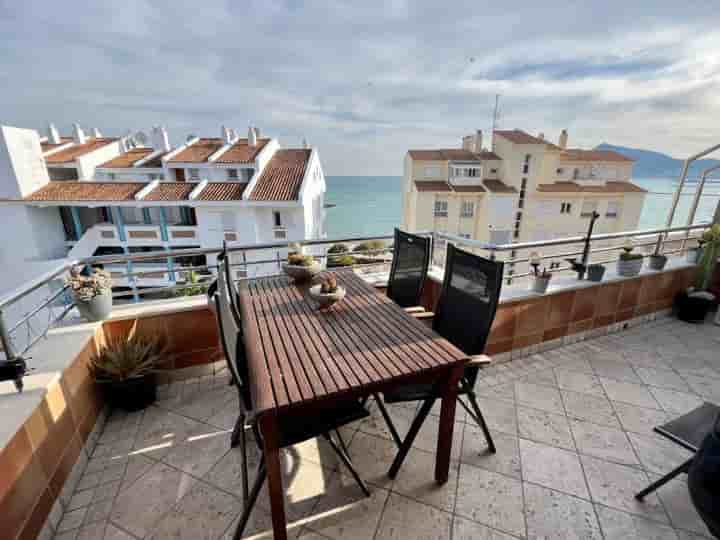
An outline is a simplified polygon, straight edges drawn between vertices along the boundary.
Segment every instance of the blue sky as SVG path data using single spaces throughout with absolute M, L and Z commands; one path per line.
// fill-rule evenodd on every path
M 683 1 L 517 2 L 413 2 L 398 0 L 380 2 L 204 1 L 45 2 L 0 0 L 0 33 L 4 44 L 0 62 L 0 122 L 44 129 L 50 120 L 66 131 L 74 120 L 112 135 L 166 124 L 174 144 L 191 134 L 218 136 L 221 123 L 244 132 L 250 122 L 290 147 L 305 138 L 319 149 L 327 174 L 399 174 L 407 148 L 456 146 L 462 134 L 477 129 L 489 130 L 495 93 L 502 94 L 500 127 L 542 132 L 554 140 L 562 127 L 570 131 L 570 145 L 592 146 L 604 142 L 655 149 L 681 157 L 717 142 L 720 137 L 720 32 L 707 2 Z

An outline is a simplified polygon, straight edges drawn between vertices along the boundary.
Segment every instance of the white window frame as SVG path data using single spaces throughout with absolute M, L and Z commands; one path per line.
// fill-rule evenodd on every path
M 276 228 L 283 228 L 281 212 L 277 211 L 273 211 L 272 213 L 273 221 L 273 226 Z
M 433 211 L 435 217 L 448 217 L 448 201 L 446 200 L 439 199 L 434 201 L 434 213 Z
M 561 208 L 560 213 L 563 214 L 571 214 L 572 212 L 572 203 L 570 202 L 562 202 L 561 204 Z
M 609 201 L 606 209 L 605 216 L 607 218 L 618 218 L 620 215 L 622 207 L 621 203 L 618 201 Z
M 238 181 L 239 179 L 239 173 L 238 169 L 234 168 L 230 168 L 226 170 L 226 176 L 228 181 Z
M 461 218 L 473 218 L 475 214 L 475 201 L 469 200 L 463 200 L 461 204 L 461 208 L 460 215 Z
M 287 239 L 287 230 L 284 228 L 274 228 L 273 233 L 274 239 L 279 240 L 283 240 Z
M 187 172 L 188 174 L 188 178 L 191 180 L 200 180 L 200 172 L 199 168 L 188 168 Z

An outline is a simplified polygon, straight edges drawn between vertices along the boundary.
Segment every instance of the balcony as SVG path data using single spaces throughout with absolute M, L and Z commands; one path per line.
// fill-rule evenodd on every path
M 476 390 L 499 453 L 487 454 L 479 428 L 458 408 L 450 482 L 438 488 L 432 478 L 439 408 L 424 426 L 397 479 L 385 477 L 396 448 L 374 403 L 371 416 L 344 432 L 355 467 L 371 487 L 371 497 L 365 499 L 321 439 L 291 447 L 282 454 L 289 536 L 304 538 L 435 538 L 634 537 L 704 538 L 710 534 L 692 508 L 684 481 L 676 479 L 640 504 L 632 494 L 689 457 L 686 452 L 654 435 L 652 428 L 706 400 L 720 401 L 719 326 L 683 324 L 668 316 L 673 294 L 691 282 L 695 268 L 676 256 L 662 272 L 646 270 L 636 278 L 609 277 L 599 285 L 557 275 L 547 295 L 530 294 L 524 284 L 505 287 L 487 349 L 496 363 L 483 371 Z M 6 412 L 0 422 L 0 469 L 10 473 L 0 501 L 14 512 L 4 514 L 4 534 L 64 538 L 228 538 L 242 509 L 242 491 L 238 467 L 239 451 L 228 448 L 238 400 L 219 351 L 214 316 L 203 295 L 117 306 L 105 323 L 81 323 L 59 305 L 59 321 L 48 330 L 31 318 L 40 335 L 26 352 L 35 371 L 25 377 L 25 393 L 18 395 L 10 382 L 0 383 L 0 399 Z M 124 336 L 133 326 L 142 331 L 169 333 L 173 348 L 162 371 L 159 401 L 142 413 L 109 413 L 88 377 L 87 358 L 101 341 Z M 244 536 L 248 538 L 271 538 L 267 496 L 263 492 Z M 380 288 L 387 278 L 387 265 L 372 264 L 354 269 Z M 427 283 L 424 305 L 433 308 L 443 268 L 435 267 Z M 395 424 L 406 430 L 415 410 L 393 405 L 389 410 Z M 63 272 L 43 276 L 20 291 L 24 300 Z M 16 350 L 27 328 L 14 324 L 5 327 Z M 17 294 L 0 302 L 6 317 L 11 314 L 9 300 L 17 300 Z M 143 254 L 130 257 L 135 270 L 147 257 Z M 234 247 L 240 253 L 258 248 Z M 344 239 L 348 245 L 363 239 Z

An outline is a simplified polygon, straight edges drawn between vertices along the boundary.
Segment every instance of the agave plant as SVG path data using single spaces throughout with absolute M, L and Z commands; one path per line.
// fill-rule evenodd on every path
M 167 349 L 166 340 L 162 337 L 137 336 L 133 330 L 128 336 L 114 339 L 100 349 L 100 351 L 91 357 L 89 368 L 91 374 L 97 382 L 119 382 L 141 377 L 155 371 L 157 365 L 162 361 Z
M 704 232 L 701 238 L 703 247 L 703 254 L 699 264 L 699 271 L 696 283 L 697 288 L 702 289 L 707 289 L 710 284 L 713 274 L 713 270 L 717 259 L 720 255 L 720 224 L 716 224 Z

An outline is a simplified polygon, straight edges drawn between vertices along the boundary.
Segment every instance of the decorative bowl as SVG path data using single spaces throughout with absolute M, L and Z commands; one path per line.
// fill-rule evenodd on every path
M 310 287 L 308 290 L 309 295 L 318 303 L 321 309 L 325 309 L 331 306 L 345 297 L 346 291 L 342 286 L 338 286 L 335 292 L 329 293 L 322 293 L 321 290 L 322 284 L 318 284 Z
M 315 261 L 310 266 L 294 265 L 283 263 L 282 266 L 283 272 L 297 282 L 303 282 L 311 280 L 316 275 L 321 272 L 322 268 L 319 262 Z

